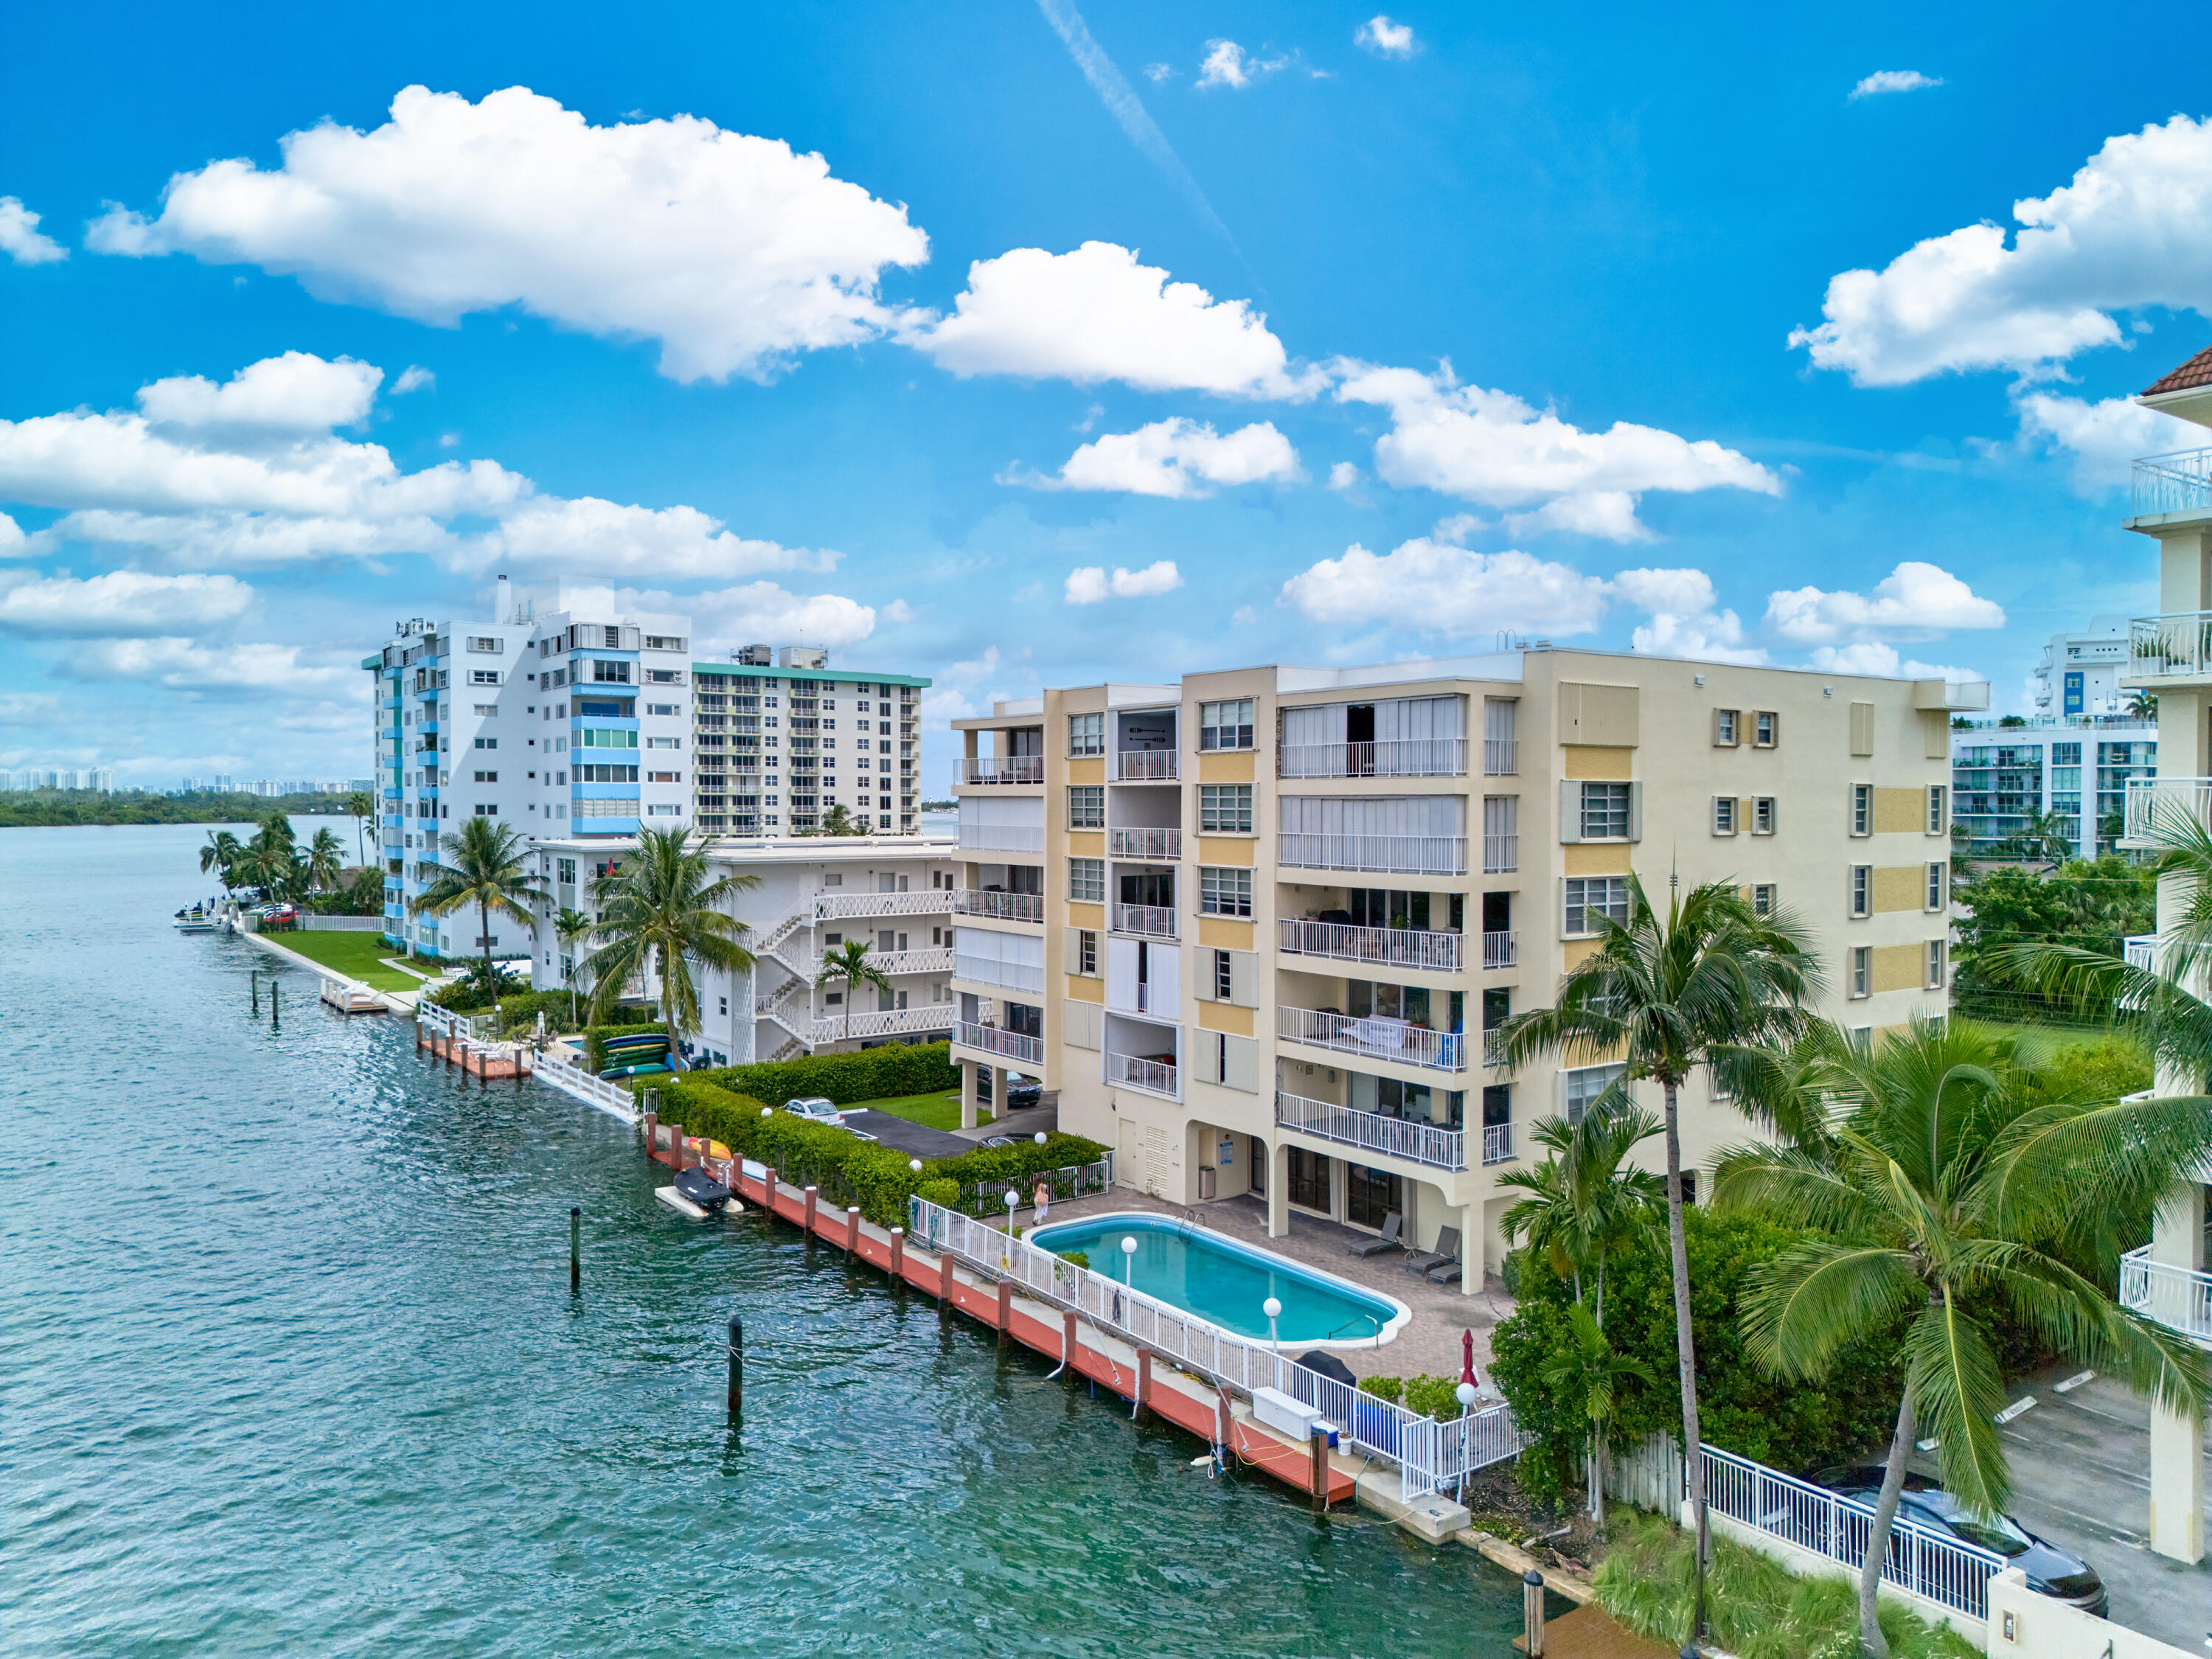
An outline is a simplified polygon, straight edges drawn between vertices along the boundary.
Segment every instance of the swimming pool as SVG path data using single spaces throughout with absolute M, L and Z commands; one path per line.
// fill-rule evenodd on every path
M 1129 1262 L 1128 1281 L 1134 1289 L 1243 1337 L 1265 1339 L 1270 1334 L 1262 1304 L 1271 1296 L 1282 1303 L 1277 1333 L 1285 1346 L 1371 1347 L 1393 1338 L 1412 1316 L 1405 1304 L 1197 1225 L 1149 1212 L 1119 1212 L 1039 1228 L 1027 1236 L 1029 1242 L 1054 1253 L 1083 1252 L 1095 1273 L 1118 1281 L 1123 1279 L 1122 1239 L 1133 1237 L 1139 1245 Z

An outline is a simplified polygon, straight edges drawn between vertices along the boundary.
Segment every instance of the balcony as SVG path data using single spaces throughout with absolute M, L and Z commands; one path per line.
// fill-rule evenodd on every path
M 1104 1057 L 1105 1080 L 1110 1085 L 1130 1087 L 1172 1100 L 1180 1100 L 1176 1066 L 1170 1062 L 1107 1051 Z
M 1515 1161 L 1516 1155 L 1514 1150 L 1513 1124 L 1510 1121 L 1482 1126 L 1482 1162 L 1485 1166 Z
M 2140 518 L 2212 513 L 2212 448 L 2137 459 L 2131 468 L 2131 516 Z
M 957 893 L 942 889 L 890 892 L 817 895 L 814 913 L 817 919 L 824 921 L 855 917 L 886 917 L 945 914 L 957 908 Z
M 2150 833 L 2154 827 L 2192 822 L 2212 823 L 2212 778 L 2130 778 L 2126 785 L 2121 847 L 2148 848 Z
M 1116 902 L 1111 908 L 1110 928 L 1112 932 L 1172 940 L 1178 938 L 1176 912 L 1169 907 L 1124 904 Z
M 1119 829 L 1109 830 L 1109 853 L 1111 857 L 1121 860 L 1154 862 L 1172 862 L 1182 858 L 1182 833 L 1179 829 Z
M 1467 874 L 1467 839 L 1462 836 L 1384 836 L 1301 833 L 1285 833 L 1278 836 L 1278 860 L 1281 866 L 1364 873 L 1394 873 L 1455 876 Z
M 1518 872 L 1518 839 L 1517 833 L 1486 834 L 1484 837 L 1484 873 L 1506 873 Z
M 1484 772 L 1486 776 L 1517 775 L 1517 740 L 1510 738 L 1490 738 L 1484 741 Z
M 1282 952 L 1397 969 L 1448 973 L 1460 971 L 1463 965 L 1462 935 L 1454 933 L 1355 926 L 1285 918 L 1279 922 L 1279 944 Z
M 2128 660 L 2123 677 L 2127 681 L 2212 678 L 2212 611 L 2172 613 L 2130 619 Z
M 1175 781 L 1178 778 L 1177 751 L 1172 749 L 1121 750 L 1115 756 L 1115 779 L 1123 781 Z
M 1043 1065 L 1044 1046 L 1042 1038 L 964 1020 L 954 1023 L 956 1045 L 1039 1066 Z
M 1041 923 L 1044 920 L 1042 896 L 981 890 L 959 890 L 953 894 L 952 909 L 955 914 L 1012 921 Z
M 1435 1031 L 1402 1020 L 1382 1017 L 1349 1017 L 1331 1012 L 1278 1006 L 1278 1038 L 1310 1047 L 1425 1069 L 1457 1073 L 1467 1070 L 1465 1036 L 1460 1033 Z
M 1517 936 L 1513 931 L 1484 933 L 1482 936 L 1483 950 L 1483 966 L 1485 969 L 1509 969 L 1515 966 L 1517 959 Z
M 2148 1246 L 2122 1256 L 2118 1300 L 2133 1312 L 2166 1326 L 2203 1346 L 2212 1347 L 2212 1274 L 2152 1261 Z
M 1466 1169 L 1465 1133 L 1425 1122 L 1354 1109 L 1278 1091 L 1275 1097 L 1275 1121 L 1278 1126 L 1371 1154 L 1390 1157 L 1435 1169 L 1457 1170 Z
M 1278 755 L 1279 777 L 1288 778 L 1419 777 L 1464 775 L 1468 749 L 1465 740 L 1437 738 L 1283 745 Z
M 960 757 L 955 760 L 955 784 L 977 785 L 1042 785 L 1045 775 L 1045 757 L 1041 756 Z

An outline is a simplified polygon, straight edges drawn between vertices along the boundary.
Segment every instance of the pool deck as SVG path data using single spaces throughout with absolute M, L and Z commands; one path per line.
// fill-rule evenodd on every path
M 1493 1273 L 1474 1295 L 1463 1295 L 1457 1285 L 1437 1285 L 1402 1270 L 1403 1253 L 1395 1252 L 1362 1260 L 1346 1253 L 1352 1244 L 1372 1241 L 1373 1235 L 1293 1211 L 1288 1237 L 1268 1238 L 1264 1202 L 1246 1195 L 1189 1206 L 1174 1206 L 1130 1188 L 1053 1205 L 1051 1223 L 1127 1210 L 1192 1218 L 1202 1226 L 1403 1302 L 1413 1316 L 1396 1337 L 1379 1348 L 1333 1350 L 1356 1376 L 1458 1376 L 1462 1366 L 1463 1332 L 1473 1329 L 1476 1363 L 1486 1381 L 1489 1376 L 1491 1329 L 1515 1304 Z M 1024 1227 L 1030 1225 L 1026 1209 L 1016 1219 Z

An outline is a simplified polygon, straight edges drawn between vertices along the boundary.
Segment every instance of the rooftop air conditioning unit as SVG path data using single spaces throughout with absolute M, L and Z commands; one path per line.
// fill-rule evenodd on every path
M 826 647 L 816 646 L 789 646 L 781 648 L 777 654 L 777 665 L 783 667 L 819 671 L 826 666 Z
M 773 648 L 764 643 L 741 647 L 733 654 L 735 661 L 740 665 L 763 667 L 773 665 L 774 657 Z

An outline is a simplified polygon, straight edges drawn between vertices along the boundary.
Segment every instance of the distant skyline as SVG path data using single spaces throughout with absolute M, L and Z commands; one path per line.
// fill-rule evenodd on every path
M 606 584 L 643 608 L 690 611 L 701 659 L 750 641 L 827 643 L 834 666 L 929 676 L 924 793 L 944 792 L 951 718 L 1051 683 L 1162 679 L 1200 668 L 1464 653 L 1515 632 L 1577 645 L 1850 672 L 1987 677 L 1998 713 L 2023 711 L 2042 641 L 2091 617 L 2158 608 L 2151 544 L 2120 530 L 2132 457 L 2198 447 L 2203 433 L 2126 399 L 2212 340 L 2212 21 L 2183 8 L 1954 14 L 1900 5 L 1801 17 L 1739 6 L 1684 20 L 1626 8 L 1514 17 L 1305 4 L 1146 7 L 1044 0 L 992 9 L 645 7 L 620 18 L 572 7 L 50 10 L 13 19 L 0 126 L 0 768 L 112 766 L 120 784 L 173 788 L 183 775 L 367 771 L 364 655 L 398 617 L 486 613 L 491 582 Z

